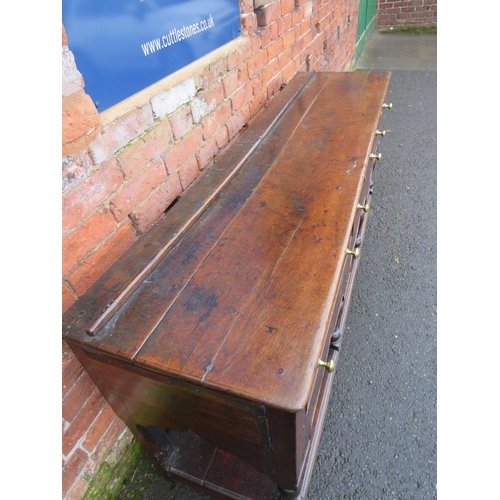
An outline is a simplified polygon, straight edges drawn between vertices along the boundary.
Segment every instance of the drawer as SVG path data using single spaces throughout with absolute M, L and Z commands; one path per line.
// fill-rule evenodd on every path
M 358 199 L 357 206 L 355 217 L 351 231 L 348 248 L 352 250 L 361 246 L 362 240 L 363 226 L 364 228 L 367 213 L 369 209 L 371 196 L 373 191 L 373 171 L 376 165 L 379 160 L 375 158 L 370 158 L 364 171 L 361 191 Z M 375 136 L 371 154 L 378 154 L 378 150 L 380 142 L 380 136 Z
M 346 294 L 351 276 L 353 260 L 352 258 L 345 258 L 344 263 L 335 303 L 329 328 L 329 334 L 328 336 L 330 345 L 335 346 L 339 342 L 341 334 L 342 322 L 346 304 Z
M 373 166 L 369 165 L 365 173 L 361 192 L 357 202 L 357 207 L 353 224 L 351 230 L 348 247 L 351 250 L 360 247 L 362 242 L 360 238 L 361 229 L 365 223 L 369 209 L 373 184 L 372 178 Z
M 321 358 L 322 361 L 329 362 L 333 360 L 335 364 L 335 369 L 331 372 L 324 367 L 318 367 L 316 371 L 316 377 L 313 391 L 306 407 L 305 438 L 310 442 L 315 431 L 321 403 L 320 395 L 324 392 L 326 384 L 332 381 L 338 361 L 339 350 L 333 348 L 330 340 L 330 336 L 328 336 L 328 340 L 325 344 Z

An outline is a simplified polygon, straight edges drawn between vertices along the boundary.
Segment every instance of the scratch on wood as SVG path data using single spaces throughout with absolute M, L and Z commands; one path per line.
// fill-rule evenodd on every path
M 222 350 L 236 324 L 251 300 L 253 299 L 255 289 L 259 286 L 263 278 L 266 274 L 266 268 L 262 274 L 261 279 L 257 280 L 254 286 L 248 295 L 246 300 L 244 304 L 236 316 L 229 329 L 216 352 L 213 357 L 211 361 L 207 366 L 203 375 L 201 382 L 202 384 L 206 379 L 209 374 L 215 367 L 215 363 L 218 356 Z M 187 364 L 192 353 L 191 353 L 186 364 Z
M 354 163 L 353 167 L 350 169 L 346 171 L 346 173 L 350 173 L 354 172 L 357 167 L 357 159 Z
M 222 350 L 236 324 L 243 312 L 247 307 L 254 294 L 254 292 L 267 274 L 265 269 L 260 278 L 255 284 L 246 301 L 233 322 L 211 361 L 207 366 L 201 382 L 203 383 L 208 375 L 215 367 L 215 363 L 218 356 Z M 268 291 L 275 278 L 274 273 L 279 264 L 283 258 L 296 234 L 303 222 L 305 215 L 304 214 L 293 232 L 284 250 L 280 255 L 273 267 L 270 276 L 268 285 L 264 294 Z
M 276 269 L 286 253 L 290 245 L 301 225 L 304 219 L 305 215 L 303 215 L 298 225 L 289 239 L 285 248 L 277 260 L 274 266 L 269 279 L 269 283 L 264 294 L 265 295 L 271 286 L 275 279 L 275 278 L 274 274 Z

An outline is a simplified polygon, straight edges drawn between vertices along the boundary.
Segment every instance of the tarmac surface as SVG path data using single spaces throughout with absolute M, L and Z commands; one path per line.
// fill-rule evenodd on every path
M 308 493 L 307 500 L 370 499 L 435 499 L 437 478 L 437 310 L 437 87 L 436 34 L 375 33 L 371 36 L 355 69 L 387 69 L 393 72 L 385 102 L 392 102 L 393 108 L 384 112 L 383 128 L 389 132 L 379 146 L 383 157 L 374 171 L 374 190 L 367 228 L 328 411 Z M 118 496 L 118 500 L 211 500 L 209 496 L 183 484 L 173 485 L 159 475 L 143 455 Z M 393 56 L 388 51 L 393 43 Z

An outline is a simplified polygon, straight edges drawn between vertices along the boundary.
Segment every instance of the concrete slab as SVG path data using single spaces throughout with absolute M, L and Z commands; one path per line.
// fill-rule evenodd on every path
M 408 71 L 437 71 L 437 33 L 417 33 L 374 31 L 366 43 L 364 49 L 355 65 L 355 69 L 405 70 Z
M 412 58 L 402 57 L 368 57 L 366 58 L 360 58 L 356 65 L 356 70 L 367 69 L 392 70 L 402 70 L 419 71 L 419 59 L 416 57 Z

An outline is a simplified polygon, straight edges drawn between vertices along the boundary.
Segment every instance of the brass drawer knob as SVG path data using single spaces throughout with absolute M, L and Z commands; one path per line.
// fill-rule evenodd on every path
M 392 103 L 386 104 L 388 103 L 384 103 L 382 106 L 382 108 L 387 109 L 392 109 Z
M 327 362 L 323 361 L 320 359 L 317 364 L 318 367 L 325 367 L 329 373 L 333 372 L 335 369 L 335 362 L 332 358 L 331 360 Z
M 382 157 L 381 153 L 376 153 L 378 154 L 371 153 L 370 156 L 371 159 L 376 159 L 380 161 L 382 158 Z
M 383 131 L 376 130 L 376 133 L 374 133 L 378 136 L 383 136 L 384 138 L 386 134 L 386 130 L 381 130 Z
M 366 203 L 363 205 L 362 205 L 358 203 L 357 206 L 358 209 L 362 209 L 365 213 L 369 211 L 370 207 L 371 206 L 367 203 Z
M 360 252 L 359 248 L 354 248 L 356 249 L 352 250 L 347 249 L 346 251 L 346 255 L 353 255 L 354 259 L 356 259 L 360 256 Z

